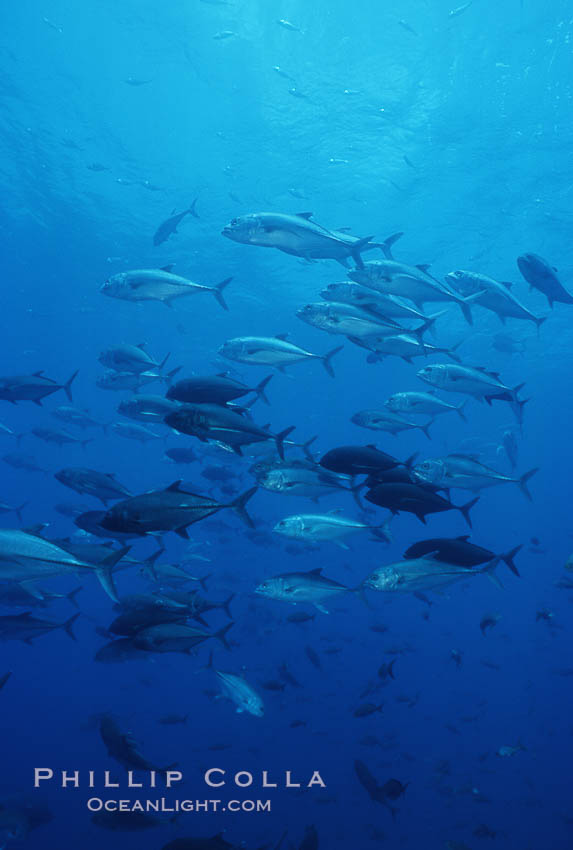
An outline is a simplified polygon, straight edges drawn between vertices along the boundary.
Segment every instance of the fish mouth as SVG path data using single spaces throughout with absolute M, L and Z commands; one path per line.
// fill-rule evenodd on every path
M 232 230 L 231 226 L 227 225 L 229 226 L 225 226 L 222 230 L 220 234 L 228 238 L 232 238 L 231 235 L 233 231 Z

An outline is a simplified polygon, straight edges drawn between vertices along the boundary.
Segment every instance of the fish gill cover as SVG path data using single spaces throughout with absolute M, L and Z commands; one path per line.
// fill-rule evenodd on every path
M 133 840 L 141 850 L 217 848 L 416 848 L 468 850 L 486 846 L 564 850 L 571 846 L 571 564 L 571 303 L 572 13 L 566 0 L 390 2 L 325 0 L 99 0 L 26 0 L 2 6 L 0 39 L 2 300 L 0 559 L 1 712 L 0 847 L 119 848 Z M 240 800 L 242 811 L 148 812 L 88 811 L 90 799 Z M 208 769 L 226 770 L 227 786 L 211 788 L 203 779 Z M 80 771 L 80 788 L 62 788 L 62 771 Z M 271 800 L 271 812 L 245 811 L 256 800 Z M 165 789 L 167 771 L 181 772 L 185 780 Z M 233 775 L 253 774 L 252 786 L 236 787 Z M 54 771 L 34 789 L 34 768 Z M 121 788 L 103 788 L 105 770 Z M 127 788 L 128 770 L 143 789 Z

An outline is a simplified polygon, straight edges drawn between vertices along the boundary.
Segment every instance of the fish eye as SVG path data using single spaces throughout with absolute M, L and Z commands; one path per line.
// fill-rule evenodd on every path
M 237 226 L 239 222 L 238 218 L 233 218 L 230 223 L 231 226 Z

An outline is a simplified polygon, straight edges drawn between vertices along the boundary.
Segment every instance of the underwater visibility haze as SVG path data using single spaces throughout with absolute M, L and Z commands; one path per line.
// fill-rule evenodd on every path
M 21 0 L 0 10 L 2 321 L 0 385 L 0 710 L 1 714 L 0 847 L 166 850 L 335 850 L 345 848 L 565 850 L 573 845 L 570 767 L 573 754 L 571 620 L 573 596 L 571 325 L 573 314 L 572 194 L 573 10 L 565 0 L 416 0 L 346 3 L 336 0 L 86 0 Z

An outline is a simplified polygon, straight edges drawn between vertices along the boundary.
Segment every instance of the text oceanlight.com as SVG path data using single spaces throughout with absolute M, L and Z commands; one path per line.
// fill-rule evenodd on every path
M 257 813 L 271 811 L 271 800 L 252 799 L 223 801 L 214 799 L 204 800 L 165 800 L 167 798 L 139 800 L 117 800 L 94 797 L 87 801 L 86 806 L 89 811 L 95 813 L 103 811 L 112 812 L 196 813 L 226 812 Z

